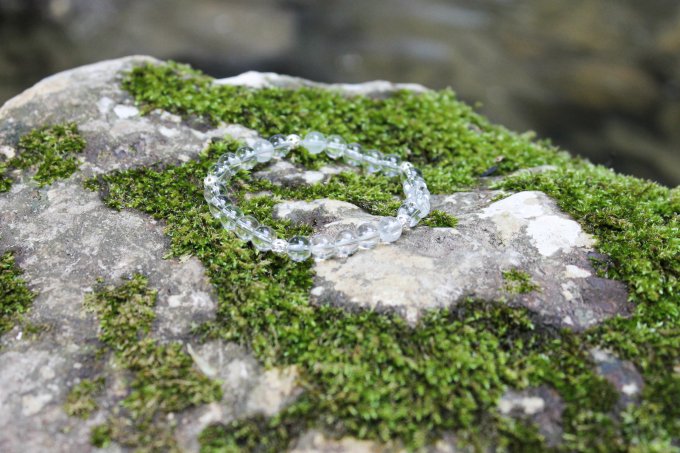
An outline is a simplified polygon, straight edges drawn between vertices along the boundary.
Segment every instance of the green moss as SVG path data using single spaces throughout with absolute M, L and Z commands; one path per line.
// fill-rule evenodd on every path
M 67 414 L 71 416 L 75 416 L 84 419 L 89 418 L 92 413 L 97 410 L 99 406 L 96 401 L 97 396 L 103 389 L 105 384 L 105 380 L 102 376 L 95 379 L 85 379 L 73 387 L 69 393 L 64 407 Z
M 16 266 L 13 252 L 5 252 L 0 257 L 0 336 L 13 328 L 20 320 L 22 315 L 29 309 L 36 295 L 28 288 L 26 281 L 20 276 L 24 273 Z
M 82 152 L 85 147 L 85 141 L 80 135 L 75 124 L 70 123 L 58 125 L 36 129 L 21 137 L 19 141 L 17 155 L 11 159 L 5 164 L 0 166 L 0 192 L 7 192 L 11 186 L 11 180 L 6 176 L 7 172 L 13 169 L 27 169 L 32 168 L 37 169 L 33 177 L 41 186 L 49 185 L 56 180 L 66 178 L 75 172 L 79 165 L 76 155 Z
M 442 227 L 455 228 L 458 223 L 458 219 L 455 217 L 443 211 L 439 210 L 432 210 L 428 216 L 422 221 L 422 225 L 433 227 Z
M 106 344 L 111 349 L 124 352 L 134 347 L 141 339 L 147 335 L 155 316 L 153 308 L 157 297 L 157 291 L 149 288 L 146 278 L 140 275 L 136 275 L 118 287 L 110 286 L 100 286 L 97 291 L 88 295 L 85 301 L 86 306 L 94 310 L 100 320 L 100 327 L 99 340 Z
M 680 377 L 673 370 L 680 361 L 678 314 L 678 192 L 636 179 L 624 177 L 573 159 L 528 134 L 518 135 L 488 123 L 448 91 L 419 94 L 401 92 L 382 100 L 346 96 L 318 89 L 283 90 L 212 86 L 210 79 L 177 64 L 140 67 L 128 74 L 123 83 L 146 111 L 158 107 L 183 115 L 242 124 L 265 135 L 316 130 L 339 133 L 349 139 L 397 153 L 419 164 L 435 194 L 475 187 L 485 170 L 496 165 L 501 176 L 522 168 L 551 163 L 561 169 L 557 172 L 513 177 L 500 184 L 508 190 L 544 190 L 599 240 L 599 249 L 613 257 L 613 265 L 602 273 L 628 283 L 638 308 L 631 319 L 616 318 L 581 334 L 536 328 L 529 312 L 472 300 L 453 309 L 431 312 L 413 329 L 399 318 L 365 311 L 354 313 L 309 303 L 312 275 L 309 263 L 297 263 L 269 254 L 260 254 L 221 229 L 202 201 L 202 178 L 218 155 L 239 145 L 230 141 L 214 143 L 195 161 L 164 169 L 138 169 L 108 174 L 87 183 L 87 187 L 100 190 L 104 201 L 114 209 L 133 208 L 165 221 L 171 243 L 169 256 L 195 255 L 202 261 L 220 299 L 215 320 L 196 331 L 207 338 L 222 338 L 248 346 L 265 365 L 298 365 L 305 395 L 273 418 L 254 417 L 208 428 L 200 438 L 205 451 L 236 449 L 280 451 L 308 427 L 320 428 L 332 434 L 397 442 L 416 449 L 448 430 L 474 446 L 490 445 L 509 450 L 543 450 L 542 438 L 531 426 L 500 417 L 494 405 L 507 386 L 518 388 L 546 384 L 556 389 L 565 402 L 562 451 L 618 451 L 664 447 L 679 437 Z M 240 174 L 231 190 L 245 211 L 266 218 L 277 200 L 329 197 L 353 202 L 374 213 L 392 213 L 399 186 L 384 178 L 345 174 L 333 177 L 328 185 L 281 187 Z M 614 414 L 617 396 L 610 384 L 596 374 L 587 349 L 594 346 L 610 348 L 636 365 L 646 380 L 641 410 L 627 409 L 622 419 Z M 324 157 L 301 154 L 292 159 L 311 168 L 321 165 Z M 280 234 L 308 230 L 282 221 L 269 222 Z M 116 430 L 110 429 L 99 436 L 105 440 Z M 246 196 L 264 190 L 272 195 Z M 636 425 L 630 418 L 645 417 Z
M 514 268 L 503 272 L 502 273 L 505 282 L 504 287 L 506 291 L 515 294 L 523 294 L 538 290 L 541 288 L 539 286 L 532 282 L 531 277 L 527 272 Z
M 174 449 L 173 427 L 166 417 L 169 413 L 221 399 L 221 389 L 219 384 L 210 380 L 194 368 L 192 360 L 179 343 L 161 344 L 147 336 L 155 315 L 153 310 L 158 292 L 149 288 L 147 279 L 140 275 L 136 275 L 119 286 L 105 286 L 101 281 L 97 290 L 87 297 L 86 305 L 96 313 L 100 321 L 99 339 L 106 348 L 98 354 L 103 358 L 107 351 L 111 351 L 120 367 L 130 373 L 129 394 L 123 399 L 105 424 L 96 426 L 91 432 L 92 444 L 101 447 L 114 440 L 122 445 L 148 451 Z M 104 379 L 93 382 L 85 381 L 73 388 L 67 401 L 67 413 L 85 418 L 97 407 L 92 394 L 103 386 Z

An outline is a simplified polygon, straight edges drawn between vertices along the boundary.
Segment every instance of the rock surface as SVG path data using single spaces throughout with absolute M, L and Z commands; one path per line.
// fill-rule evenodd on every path
M 216 298 L 198 259 L 163 259 L 169 245 L 161 224 L 145 215 L 129 211 L 116 212 L 104 206 L 97 194 L 83 189 L 84 178 L 117 169 L 156 164 L 177 164 L 195 157 L 211 138 L 227 135 L 244 140 L 253 140 L 257 134 L 238 125 L 221 125 L 215 129 L 199 121 L 188 122 L 157 110 L 143 117 L 119 84 L 120 72 L 153 59 L 133 57 L 83 67 L 50 77 L 5 104 L 0 111 L 0 147 L 4 154 L 12 153 L 20 136 L 34 127 L 74 120 L 87 142 L 79 173 L 45 188 L 38 188 L 27 174 L 20 174 L 9 193 L 0 194 L 0 251 L 16 250 L 17 262 L 37 296 L 27 320 L 51 328 L 34 341 L 26 341 L 18 326 L 0 340 L 0 451 L 88 451 L 90 428 L 107 417 L 102 408 L 86 421 L 70 418 L 62 408 L 70 386 L 90 376 L 87 365 L 95 351 L 97 324 L 93 314 L 83 310 L 83 300 L 100 276 L 109 283 L 136 272 L 145 274 L 159 294 L 152 336 L 162 342 L 183 342 L 195 365 L 208 376 L 222 381 L 224 399 L 177 415 L 177 440 L 184 449 L 197 450 L 197 436 L 210 422 L 225 422 L 253 413 L 273 415 L 298 395 L 295 368 L 265 370 L 244 348 L 220 342 L 195 344 L 190 335 L 191 326 L 214 315 Z M 629 309 L 623 284 L 597 277 L 587 258 L 594 242 L 542 192 L 522 192 L 494 202 L 497 192 L 481 190 L 436 197 L 435 207 L 455 215 L 461 221 L 456 228 L 416 227 L 394 245 L 378 247 L 347 259 L 316 262 L 313 301 L 357 309 L 395 310 L 413 323 L 428 309 L 454 305 L 466 296 L 502 300 L 534 311 L 543 324 L 581 329 Z M 332 200 L 294 201 L 278 205 L 275 215 L 310 224 L 319 230 L 330 231 L 372 217 L 353 205 Z M 317 172 L 304 172 L 289 164 L 275 163 L 258 176 L 295 183 L 318 183 L 338 171 L 330 167 Z M 378 450 L 379 446 L 351 439 L 333 441 L 311 432 L 299 441 L 298 451 Z M 525 270 L 541 290 L 512 295 L 505 287 L 502 272 L 510 267 Z M 298 81 L 249 73 L 228 83 L 294 86 Z M 400 86 L 385 83 L 334 87 L 352 94 L 381 95 Z M 104 407 L 115 397 L 106 393 Z
M 394 245 L 382 246 L 339 260 L 316 261 L 315 266 L 315 285 L 311 293 L 314 301 L 349 307 L 353 306 L 398 312 L 414 324 L 427 309 L 451 306 L 467 297 L 489 300 L 507 299 L 511 304 L 525 306 L 539 315 L 545 324 L 581 330 L 616 314 L 626 313 L 630 309 L 625 286 L 618 282 L 597 277 L 587 256 L 592 251 L 593 241 L 578 224 L 559 211 L 554 202 L 541 192 L 521 192 L 493 202 L 498 193 L 492 190 L 433 197 L 433 207 L 456 216 L 460 220 L 457 228 L 440 228 L 418 227 L 406 233 Z M 313 202 L 295 201 L 276 205 L 275 216 L 314 226 L 320 231 L 333 235 L 343 229 L 378 219 L 349 203 L 330 200 L 317 200 Z M 525 294 L 511 294 L 503 277 L 503 270 L 522 268 L 540 288 Z

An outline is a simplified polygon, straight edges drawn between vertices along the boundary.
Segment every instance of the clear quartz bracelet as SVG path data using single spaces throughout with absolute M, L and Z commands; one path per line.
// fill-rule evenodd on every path
M 349 256 L 359 249 L 370 249 L 381 243 L 395 242 L 401 235 L 403 230 L 416 226 L 430 211 L 430 193 L 420 171 L 408 162 L 402 162 L 398 156 L 393 154 L 385 155 L 374 149 L 363 151 L 361 145 L 355 143 L 347 144 L 343 138 L 337 135 L 325 136 L 318 132 L 310 132 L 302 139 L 297 135 L 275 135 L 267 139 L 258 139 L 250 146 L 243 146 L 234 153 L 224 153 L 210 169 L 204 180 L 204 195 L 213 216 L 218 219 L 226 230 L 233 231 L 240 239 L 251 242 L 256 249 L 289 256 L 293 261 L 302 261 L 312 256 L 317 259 Z M 265 163 L 276 157 L 281 159 L 300 146 L 312 154 L 324 152 L 332 159 L 342 158 L 347 165 L 363 167 L 367 173 L 380 173 L 392 177 L 401 177 L 405 198 L 395 217 L 383 217 L 377 222 L 365 222 L 355 230 L 347 229 L 340 231 L 334 238 L 324 234 L 316 234 L 310 237 L 295 236 L 287 240 L 278 238 L 271 228 L 261 224 L 253 217 L 245 214 L 227 198 L 226 184 L 240 170 L 249 170 L 259 163 Z

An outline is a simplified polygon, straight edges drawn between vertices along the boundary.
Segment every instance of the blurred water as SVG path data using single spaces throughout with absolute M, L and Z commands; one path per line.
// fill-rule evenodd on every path
M 326 81 L 354 82 L 378 78 L 421 83 L 436 88 L 451 86 L 465 101 L 481 103 L 480 110 L 491 118 L 516 130 L 532 129 L 569 150 L 622 171 L 673 185 L 680 183 L 680 2 L 673 0 L 433 0 L 323 0 L 257 0 L 229 1 L 207 0 L 0 0 L 0 102 L 47 75 L 67 67 L 139 52 L 188 62 L 218 77 L 231 75 L 250 69 L 275 71 Z

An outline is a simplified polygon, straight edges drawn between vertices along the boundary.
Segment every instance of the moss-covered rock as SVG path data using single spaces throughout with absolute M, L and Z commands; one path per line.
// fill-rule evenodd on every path
M 0 126 L 0 145 L 16 146 L 20 136 L 44 125 L 75 122 L 86 141 L 80 173 L 40 189 L 21 176 L 10 194 L 0 195 L 1 247 L 21 247 L 22 261 L 38 292 L 31 320 L 54 323 L 58 335 L 49 332 L 32 344 L 10 341 L 0 355 L 3 364 L 16 360 L 18 369 L 1 368 L 0 376 L 18 396 L 1 397 L 14 426 L 24 428 L 23 438 L 4 433 L 10 446 L 28 438 L 28 446 L 45 449 L 57 442 L 75 447 L 112 441 L 148 449 L 160 438 L 183 449 L 276 451 L 296 446 L 329 449 L 342 445 L 416 448 L 434 443 L 515 450 L 671 450 L 680 436 L 676 401 L 680 396 L 678 192 L 574 159 L 528 134 L 518 135 L 489 123 L 448 92 L 404 91 L 390 85 L 354 87 L 352 94 L 294 79 L 268 76 L 258 90 L 240 86 L 248 77 L 217 82 L 186 67 L 138 58 L 88 66 L 43 82 L 0 110 L 0 118 L 16 118 L 18 127 Z M 262 134 L 305 132 L 312 128 L 394 151 L 420 165 L 436 197 L 438 213 L 390 247 L 381 247 L 343 261 L 298 264 L 276 256 L 260 254 L 219 227 L 202 200 L 201 178 L 220 154 Z M 302 152 L 292 157 L 293 166 L 258 168 L 254 176 L 239 175 L 232 189 L 244 210 L 270 222 L 279 234 L 305 233 L 393 211 L 399 186 L 388 179 L 358 174 Z M 222 400 L 188 408 L 172 389 L 176 373 L 168 368 L 221 380 Z M 145 287 L 97 290 L 96 316 L 81 307 L 97 276 L 109 281 L 141 271 L 158 293 L 149 305 Z M 419 266 L 421 290 L 408 297 L 421 306 L 413 318 L 393 304 L 404 291 L 386 297 L 388 287 L 414 276 L 414 263 L 428 260 L 440 266 Z M 47 350 L 55 359 L 34 378 L 39 386 L 22 389 L 16 372 L 29 373 Z M 113 380 L 93 402 L 88 388 L 68 394 L 80 382 L 94 381 L 105 374 Z M 63 409 L 69 398 L 86 410 L 87 421 L 68 416 Z M 347 287 L 352 269 L 368 269 L 364 286 Z M 130 417 L 119 417 L 117 388 L 132 389 L 122 406 Z M 114 351 L 115 361 L 101 361 L 101 344 Z M 60 108 L 68 97 L 80 99 L 79 108 Z M 171 424 L 156 424 L 160 413 L 172 418 Z M 375 278 L 390 264 L 389 278 Z M 117 373 L 108 368 L 117 361 L 123 365 Z

